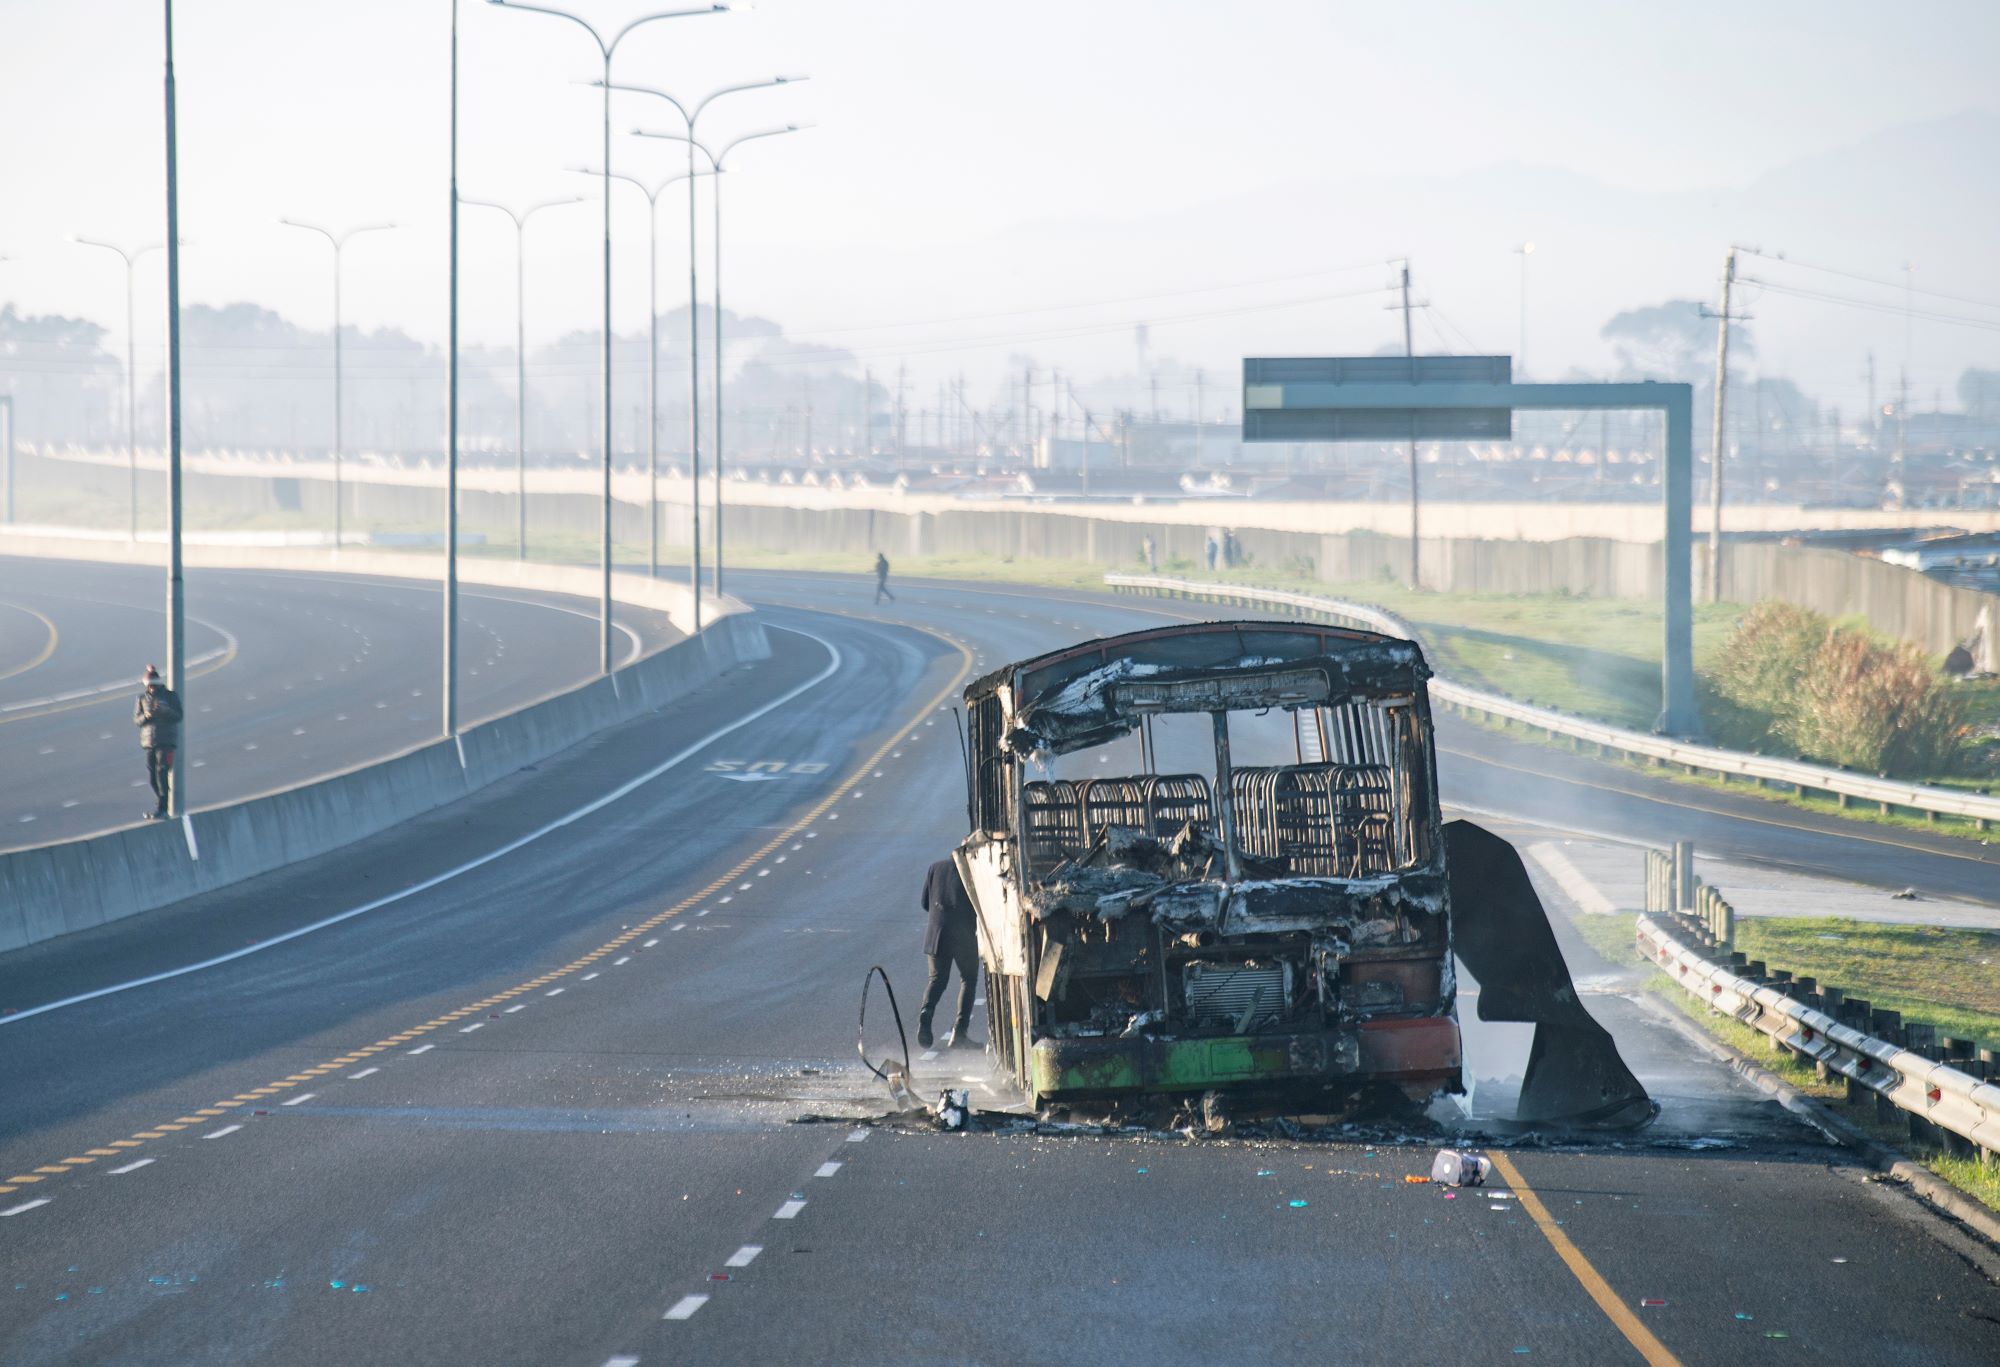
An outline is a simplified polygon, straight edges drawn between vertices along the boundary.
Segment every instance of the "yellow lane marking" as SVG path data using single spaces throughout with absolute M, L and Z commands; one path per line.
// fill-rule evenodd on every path
M 65 1172 L 64 1168 L 58 1165 L 44 1165 L 33 1170 L 37 1173 L 55 1175 L 61 1175 Z
M 32 1184 L 44 1180 L 40 1176 L 24 1174 L 10 1177 L 6 1179 L 9 1183 L 20 1184 Z
M 116 1150 L 109 1148 L 95 1148 L 85 1151 L 90 1155 L 94 1157 L 117 1156 Z
M 1866 833 L 1866 823 L 1855 822 L 1856 831 L 1832 831 L 1788 821 L 1740 813 L 1631 788 L 1562 775 L 1548 770 L 1516 765 L 1471 752 L 1449 747 L 1440 747 L 1441 751 L 1500 769 L 1594 790 L 1613 793 L 1724 818 L 1849 841 L 1874 844 L 1974 863 L 1990 867 L 2000 862 L 1988 857 L 1890 839 Z M 1532 821 L 1524 816 L 1519 820 Z
M 59 633 L 55 623 L 43 613 L 16 602 L 0 600 L 0 606 L 8 607 L 33 617 L 40 621 L 47 633 L 47 640 L 39 653 L 25 663 L 0 673 L 0 680 L 5 680 L 26 673 L 44 663 L 51 657 L 58 645 Z
M 78 1166 L 91 1164 L 96 1161 L 94 1157 L 84 1156 L 71 1156 L 60 1161 L 66 1166 Z
M 127 1139 L 121 1140 L 110 1141 L 109 1147 L 113 1149 L 123 1149 L 141 1146 L 138 1140 Z
M 328 1073 L 407 1039 L 474 1014 L 581 969 L 720 892 L 828 812 L 958 689 L 973 669 L 973 655 L 968 648 L 929 629 L 906 623 L 897 624 L 950 645 L 961 657 L 955 676 L 900 728 L 854 768 L 850 775 L 803 815 L 712 882 L 566 966 L 432 1020 L 406 1032 L 293 1075 L 262 1090 L 269 1091 Z M 254 1092 L 214 1103 L 213 1107 L 134 1134 L 131 1140 L 113 1141 L 116 1146 L 137 1147 L 137 1141 L 157 1139 L 223 1113 L 224 1108 L 238 1107 L 258 1094 Z M 71 1170 L 62 1166 L 38 1169 L 56 1176 Z M 7 1179 L 13 1182 L 37 1182 L 41 1177 L 30 1176 Z
M 1625 1304 L 1554 1219 L 1506 1153 L 1493 1149 L 1488 1155 L 1496 1169 L 1515 1192 L 1522 1207 L 1591 1298 L 1651 1367 L 1682 1367 L 1681 1360 L 1671 1353 Z

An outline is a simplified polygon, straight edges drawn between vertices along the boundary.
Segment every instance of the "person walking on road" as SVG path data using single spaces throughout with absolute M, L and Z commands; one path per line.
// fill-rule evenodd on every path
M 166 686 L 156 668 L 149 663 L 142 678 L 143 688 L 135 703 L 134 721 L 139 730 L 139 742 L 146 756 L 149 781 L 157 800 L 156 810 L 145 814 L 148 820 L 165 819 L 169 814 L 175 755 L 180 743 L 183 708 L 178 695 Z
M 890 566 L 885 555 L 878 551 L 874 566 L 877 582 L 874 603 L 879 605 L 885 597 L 891 602 L 895 601 L 895 595 L 887 589 Z
M 975 911 L 954 862 L 947 857 L 929 866 L 920 903 L 928 914 L 924 946 L 929 965 L 929 975 L 919 1018 L 918 1044 L 927 1049 L 933 1045 L 932 1023 L 935 1010 L 944 993 L 950 972 L 955 968 L 960 979 L 955 1023 L 947 1042 L 947 1048 L 976 1047 L 968 1032 L 977 986 L 979 966 Z

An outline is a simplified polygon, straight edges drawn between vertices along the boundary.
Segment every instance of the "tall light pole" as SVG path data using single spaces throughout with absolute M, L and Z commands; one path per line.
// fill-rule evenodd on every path
M 1520 257 L 1519 294 L 1519 328 L 1515 369 L 1517 378 L 1526 377 L 1526 363 L 1528 311 L 1528 265 L 1535 248 L 1533 241 L 1527 241 L 1514 248 L 1513 252 Z
M 691 106 L 670 93 L 657 88 L 626 85 L 611 87 L 631 93 L 649 94 L 667 101 L 682 117 L 686 132 L 677 139 L 688 143 L 687 177 L 688 185 L 690 375 L 690 503 L 692 535 L 691 580 L 697 625 L 700 617 L 700 531 L 699 504 L 700 466 L 699 453 L 698 294 L 696 277 L 695 182 L 694 140 L 700 115 L 711 104 L 726 95 L 779 86 L 809 79 L 802 76 L 777 76 L 769 79 L 717 88 Z M 718 170 L 711 156 L 711 170 Z
M 333 347 L 334 369 L 333 407 L 334 524 L 334 547 L 337 553 L 342 543 L 343 522 L 342 461 L 344 445 L 342 318 L 342 254 L 347 241 L 362 233 L 387 230 L 396 226 L 392 223 L 364 224 L 338 233 L 316 224 L 282 218 L 282 224 L 320 234 L 330 243 L 333 254 Z
M 457 738 L 458 590 L 457 558 L 459 535 L 458 511 L 459 387 L 459 239 L 458 138 L 459 0 L 450 0 L 448 231 L 448 313 L 445 478 L 444 572 L 441 599 L 441 731 L 445 737 Z M 463 767 L 463 742 L 458 743 Z
M 135 265 L 138 258 L 153 250 L 158 250 L 162 244 L 153 243 L 128 250 L 109 242 L 78 236 L 72 239 L 80 245 L 99 248 L 116 253 L 124 263 L 126 279 L 127 327 L 126 400 L 127 413 L 129 540 L 136 540 L 137 529 L 135 292 Z
M 181 408 L 180 397 L 179 259 L 176 91 L 173 57 L 173 0 L 164 0 L 164 82 L 166 309 L 166 382 L 164 393 L 166 411 L 168 482 L 167 685 L 181 698 L 184 714 L 188 703 L 185 657 L 184 583 L 182 553 Z M 187 808 L 183 776 L 192 770 L 185 758 L 185 721 L 182 746 L 175 751 L 169 778 L 170 816 L 185 816 Z
M 613 60 L 617 47 L 637 28 L 656 21 L 728 11 L 730 5 L 719 3 L 698 8 L 656 12 L 629 21 L 608 39 L 586 19 L 564 10 L 510 0 L 488 0 L 496 6 L 564 18 L 584 29 L 597 46 L 602 58 L 602 97 L 603 327 L 601 356 L 603 419 L 600 641 L 600 672 L 610 674 L 613 660 L 611 579 L 612 571 L 612 475 L 614 409 L 612 399 L 612 269 L 610 201 L 611 149 L 610 100 Z M 695 593 L 695 628 L 700 630 L 698 584 Z
M 526 516 L 525 464 L 525 408 L 526 392 L 524 315 L 525 311 L 524 256 L 524 234 L 527 221 L 543 209 L 582 202 L 582 196 L 540 201 L 517 213 L 507 205 L 462 197 L 460 204 L 495 209 L 507 214 L 517 229 L 516 291 L 517 377 L 516 413 L 517 445 L 517 559 L 525 559 Z
M 685 141 L 692 152 L 698 147 L 710 161 L 711 173 L 717 178 L 712 188 L 714 246 L 714 327 L 715 349 L 713 359 L 715 398 L 713 420 L 715 452 L 713 467 L 714 493 L 714 590 L 719 597 L 723 591 L 723 490 L 724 470 L 722 401 L 724 384 L 722 323 L 720 178 L 730 151 L 748 141 L 800 130 L 805 126 L 796 124 L 760 130 L 737 137 L 716 153 L 689 135 L 635 131 L 637 135 Z M 690 234 L 691 298 L 693 285 L 693 238 Z M 699 504 L 698 478 L 694 485 L 694 503 Z M 778 83 L 800 78 L 780 78 Z
M 649 230 L 649 319 L 648 408 L 648 519 L 649 575 L 657 579 L 659 570 L 659 531 L 657 502 L 658 372 L 657 221 L 658 198 L 668 186 L 688 178 L 688 173 L 678 173 L 649 188 L 640 178 L 613 172 L 609 177 L 636 186 L 647 199 Z M 588 168 L 572 168 L 581 174 L 594 175 L 601 173 Z

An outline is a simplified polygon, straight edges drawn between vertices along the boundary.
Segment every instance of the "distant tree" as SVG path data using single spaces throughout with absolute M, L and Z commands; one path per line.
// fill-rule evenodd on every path
M 2000 420 L 2000 371 L 1968 368 L 1962 374 L 1957 383 L 1956 392 L 1967 413 L 1981 419 Z
M 1713 371 L 1716 326 L 1712 317 L 1704 316 L 1704 305 L 1692 300 L 1672 300 L 1659 304 L 1623 311 L 1613 316 L 1600 330 L 1600 336 L 1611 345 L 1622 375 L 1673 381 L 1698 382 Z M 1754 340 L 1740 323 L 1731 332 L 1731 355 L 1747 359 L 1755 354 Z

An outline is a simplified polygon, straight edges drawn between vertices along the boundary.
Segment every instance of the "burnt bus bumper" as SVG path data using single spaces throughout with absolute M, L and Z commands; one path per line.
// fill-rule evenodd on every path
M 1044 1038 L 1033 1045 L 1028 1066 L 1035 1093 L 1044 1097 L 1195 1091 L 1278 1083 L 1456 1083 L 1462 1059 L 1457 1021 L 1448 1017 L 1372 1021 L 1326 1030 L 1213 1038 Z

